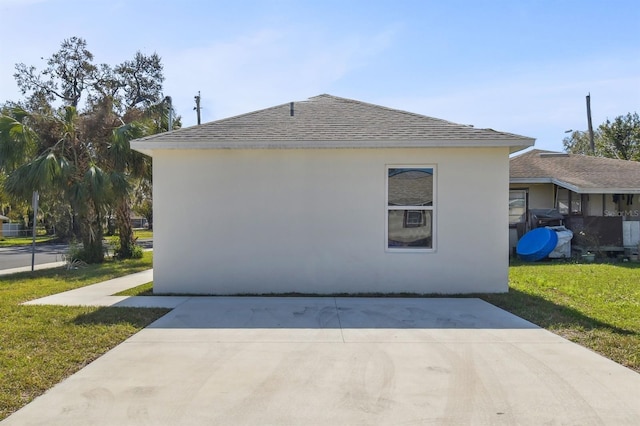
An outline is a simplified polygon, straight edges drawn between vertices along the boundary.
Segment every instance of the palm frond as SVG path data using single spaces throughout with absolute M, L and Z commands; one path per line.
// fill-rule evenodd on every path
M 107 174 L 99 167 L 95 165 L 91 165 L 85 174 L 83 180 L 83 185 L 85 187 L 88 194 L 96 206 L 104 205 L 108 202 L 109 182 Z
M 51 152 L 36 159 L 37 169 L 33 178 L 38 180 L 40 186 L 43 187 L 51 185 L 60 175 L 61 169 L 56 155 Z
M 112 188 L 113 192 L 118 196 L 127 196 L 127 195 L 131 189 L 131 186 L 129 182 L 128 177 L 125 173 L 116 171 L 114 171 L 109 174 L 109 178 Z
M 29 114 L 25 111 L 16 107 L 9 110 L 9 115 L 0 115 L 0 168 L 9 171 L 13 170 L 28 160 L 29 157 L 35 153 L 37 137 L 36 133 L 25 123 Z
M 53 153 L 49 153 L 38 156 L 33 160 L 16 168 L 13 172 L 8 175 L 5 186 L 7 191 L 15 196 L 27 199 L 33 191 L 43 191 L 52 187 L 60 174 L 60 168 L 56 157 Z
M 113 130 L 111 143 L 108 150 L 110 160 L 114 170 L 121 171 L 128 167 L 131 161 L 133 152 L 130 147 L 130 141 L 138 138 L 144 136 L 144 127 L 135 122 L 123 125 Z

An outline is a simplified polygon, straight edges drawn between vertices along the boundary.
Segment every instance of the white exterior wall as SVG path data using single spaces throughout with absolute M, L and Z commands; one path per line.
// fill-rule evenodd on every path
M 422 149 L 160 150 L 154 151 L 154 291 L 159 293 L 250 294 L 292 292 L 325 294 L 329 293 L 400 292 L 431 293 L 507 292 L 508 270 L 508 148 L 427 148 Z M 436 167 L 435 252 L 402 253 L 386 251 L 386 165 L 427 165 Z

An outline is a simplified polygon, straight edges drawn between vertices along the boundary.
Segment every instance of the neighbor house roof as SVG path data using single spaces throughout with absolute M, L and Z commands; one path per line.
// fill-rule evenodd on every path
M 324 94 L 303 101 L 287 103 L 249 113 L 139 139 L 132 142 L 132 148 L 150 155 L 154 149 L 214 149 L 237 148 L 340 148 L 435 147 L 508 146 L 512 153 L 533 145 L 536 139 L 488 129 L 480 129 L 422 115 Z
M 0 222 L 7 221 L 9 221 L 9 218 L 5 216 L 1 215 L 0 216 Z
M 595 193 L 618 194 L 640 193 L 640 162 L 547 151 L 534 149 L 510 159 L 510 184 L 552 183 L 578 193 Z

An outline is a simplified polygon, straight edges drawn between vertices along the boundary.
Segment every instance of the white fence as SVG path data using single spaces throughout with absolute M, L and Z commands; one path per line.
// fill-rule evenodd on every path
M 17 223 L 2 223 L 2 235 L 5 237 L 9 237 L 26 236 L 29 234 L 29 230 L 21 230 L 21 224 Z

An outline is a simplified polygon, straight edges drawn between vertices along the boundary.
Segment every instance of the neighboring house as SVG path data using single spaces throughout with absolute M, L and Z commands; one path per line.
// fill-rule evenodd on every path
M 339 97 L 320 95 L 305 101 L 289 103 L 197 126 L 135 140 L 132 148 L 153 156 L 154 192 L 154 292 L 216 294 L 311 293 L 455 293 L 507 291 L 508 270 L 507 215 L 509 154 L 533 145 L 535 139 L 456 123 Z
M 545 222 L 536 219 L 531 213 L 537 209 L 556 209 L 561 215 L 561 222 L 574 232 L 574 248 L 580 250 L 596 250 L 613 254 L 637 248 L 640 238 L 640 162 L 537 150 L 531 150 L 510 159 L 510 241 L 512 248 L 523 233 Z
M 132 212 L 130 216 L 132 225 L 133 228 L 138 229 L 148 228 L 148 223 L 147 219 L 136 213 Z

